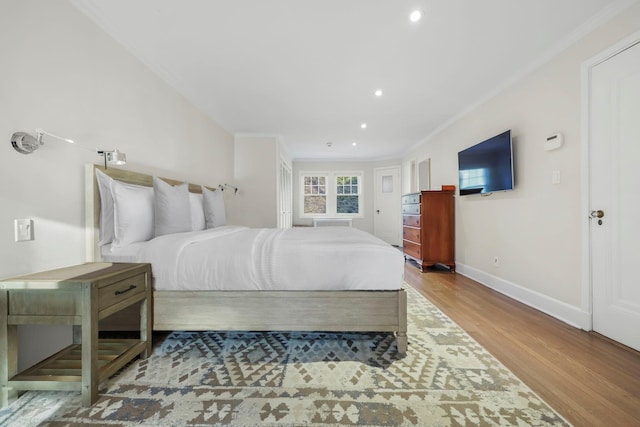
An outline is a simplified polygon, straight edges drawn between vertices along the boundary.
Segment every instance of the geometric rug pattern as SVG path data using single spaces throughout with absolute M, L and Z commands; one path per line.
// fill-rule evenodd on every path
M 569 424 L 465 332 L 410 286 L 405 286 L 408 293 L 408 326 L 409 348 L 406 358 L 398 358 L 394 335 L 385 333 L 189 332 L 172 332 L 155 343 L 153 353 L 147 360 L 137 360 L 101 385 L 99 399 L 92 407 L 82 408 L 79 392 L 27 392 L 10 406 L 0 411 L 0 425 L 15 426 L 211 426 L 508 426 L 565 426 Z

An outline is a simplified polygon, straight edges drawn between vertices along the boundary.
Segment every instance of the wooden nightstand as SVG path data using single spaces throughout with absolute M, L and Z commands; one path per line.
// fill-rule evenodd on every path
M 89 263 L 80 265 L 11 278 L 0 281 L 0 407 L 5 406 L 17 397 L 17 390 L 70 390 L 81 391 L 84 406 L 90 406 L 98 399 L 98 384 L 108 378 L 139 354 L 143 359 L 151 354 L 151 268 L 149 264 L 118 263 Z M 20 373 L 17 372 L 17 328 L 18 324 L 64 324 L 73 325 L 73 344 L 43 361 Z M 140 301 L 140 339 L 120 339 L 98 340 L 98 321 L 111 315 Z

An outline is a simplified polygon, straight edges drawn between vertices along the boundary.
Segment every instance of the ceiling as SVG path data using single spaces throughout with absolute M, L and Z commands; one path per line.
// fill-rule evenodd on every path
M 551 55 L 586 33 L 602 20 L 629 4 L 629 0 L 236 0 L 71 0 L 71 2 L 228 132 L 235 134 L 253 133 L 280 136 L 293 159 L 340 160 L 375 160 L 401 157 L 429 135 Z M 408 21 L 411 10 L 422 9 L 426 16 L 416 24 Z M 374 95 L 376 88 L 383 91 L 381 98 Z

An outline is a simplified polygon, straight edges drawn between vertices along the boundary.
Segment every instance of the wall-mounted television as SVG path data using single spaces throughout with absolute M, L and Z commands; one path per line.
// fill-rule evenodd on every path
M 481 194 L 510 190 L 514 189 L 514 178 L 511 131 L 509 130 L 461 151 L 458 154 L 459 176 L 459 183 L 460 195 Z

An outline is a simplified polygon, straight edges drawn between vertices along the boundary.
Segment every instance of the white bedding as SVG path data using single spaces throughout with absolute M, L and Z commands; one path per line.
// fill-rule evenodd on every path
M 137 242 L 121 247 L 116 247 L 111 244 L 101 246 L 101 253 L 103 261 L 112 262 L 132 262 L 130 263 L 140 262 L 140 251 L 149 243 L 145 241 L 146 242 Z
M 111 252 L 107 249 L 103 250 L 103 258 L 108 261 L 148 262 L 152 264 L 155 290 L 396 290 L 402 288 L 404 269 L 404 257 L 400 251 L 368 233 L 354 228 L 340 227 L 273 229 L 259 229 L 236 226 L 223 226 L 203 231 L 180 233 L 161 236 L 140 244 Z

